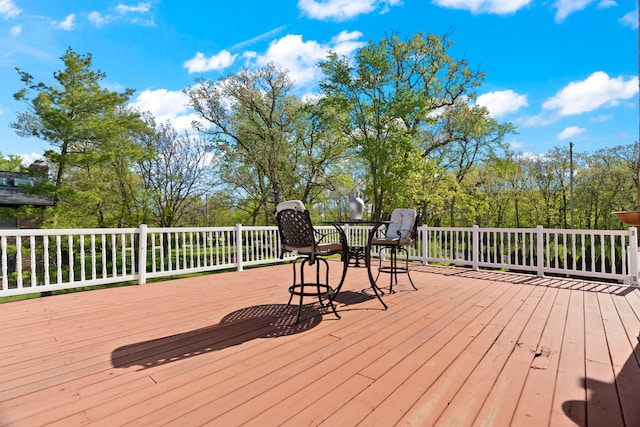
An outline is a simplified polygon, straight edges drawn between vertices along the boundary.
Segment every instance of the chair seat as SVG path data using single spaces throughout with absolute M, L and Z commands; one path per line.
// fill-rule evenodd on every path
M 340 243 L 320 243 L 316 245 L 316 255 L 327 255 L 340 253 L 344 251 L 344 246 Z M 283 247 L 286 250 L 292 252 L 296 251 L 301 254 L 308 254 L 312 253 L 313 249 L 311 246 L 302 247 L 298 247 L 290 246 L 285 244 Z
M 413 244 L 413 240 L 409 238 L 387 237 L 376 237 L 371 240 L 371 245 L 386 246 L 401 246 Z

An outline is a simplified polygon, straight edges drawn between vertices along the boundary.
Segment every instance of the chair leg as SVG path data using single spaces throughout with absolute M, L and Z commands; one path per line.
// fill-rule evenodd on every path
M 384 295 L 384 292 L 381 287 L 377 286 L 377 283 L 381 272 L 388 273 L 390 278 L 389 289 L 389 293 L 394 293 L 393 288 L 393 283 L 395 272 L 395 265 L 394 261 L 395 257 L 395 248 L 391 247 L 381 247 L 379 251 L 379 264 L 378 271 L 376 276 L 375 281 L 376 286 L 382 295 Z M 386 253 L 386 249 L 390 249 L 388 256 L 389 256 L 389 266 L 382 267 L 382 261 Z M 397 284 L 397 277 L 396 279 L 396 286 Z
M 380 254 L 378 272 L 375 280 L 376 286 L 381 272 L 389 273 L 389 293 L 395 293 L 393 287 L 398 285 L 398 273 L 406 273 L 409 279 L 410 283 L 414 290 L 418 290 L 415 285 L 410 275 L 410 271 L 408 262 L 409 258 L 408 250 L 402 247 L 389 246 L 380 248 Z M 383 267 L 382 264 L 383 255 L 386 249 L 389 249 L 388 258 L 389 256 L 389 265 Z M 403 250 L 405 258 L 403 266 L 398 267 L 398 252 Z
M 343 285 L 347 272 L 349 265 L 349 257 L 348 253 L 342 255 L 343 267 L 342 275 L 340 281 L 338 285 L 334 290 L 334 295 L 340 294 L 339 293 Z
M 303 304 L 304 288 L 305 284 L 304 277 L 304 265 L 306 264 L 307 260 L 306 258 L 301 262 L 300 267 L 300 275 L 301 279 L 300 286 L 300 297 L 296 318 L 294 323 L 297 324 L 300 318 L 300 316 Z
M 377 277 L 379 277 L 380 271 L 378 269 L 378 275 L 374 280 L 371 270 L 371 245 L 368 245 L 365 254 L 365 259 L 369 281 L 371 285 L 372 291 L 373 289 L 375 295 L 381 303 L 386 311 L 388 307 L 381 297 L 382 290 L 377 286 Z
M 393 291 L 393 288 L 394 280 L 397 286 L 397 251 L 395 247 L 392 247 L 390 251 L 390 279 L 389 293 L 395 293 L 395 291 Z
M 300 257 L 293 261 L 293 274 L 294 280 L 293 284 L 289 287 L 290 297 L 286 309 L 290 306 L 294 295 L 299 295 L 299 301 L 294 324 L 298 324 L 301 314 L 305 296 L 317 296 L 321 306 L 326 306 L 322 298 L 324 296 L 328 297 L 329 304 L 333 312 L 339 320 L 341 318 L 336 309 L 333 299 L 335 292 L 328 284 L 329 278 L 329 267 L 328 262 L 324 259 L 316 258 L 315 282 L 306 283 L 304 271 L 306 265 L 309 265 L 309 258 L 304 257 Z M 326 271 L 325 283 L 320 282 L 320 263 L 324 263 Z M 300 273 L 300 283 L 297 282 L 297 278 L 296 265 L 299 259 L 301 261 L 299 265 Z M 316 291 L 305 291 L 305 287 L 315 287 Z
M 294 294 L 292 291 L 296 284 L 296 277 L 297 279 L 296 270 L 296 264 L 298 260 L 298 258 L 297 258 L 293 261 L 292 265 L 293 271 L 293 280 L 292 284 L 289 289 L 290 295 L 290 297 L 286 307 L 281 311 L 283 311 L 289 307 L 293 298 Z
M 375 284 L 375 288 L 379 291 L 381 295 L 384 295 L 384 292 L 382 288 L 377 285 L 381 271 L 382 271 L 382 260 L 384 257 L 385 249 L 387 248 L 383 247 L 382 246 L 379 250 L 379 259 L 378 257 L 379 264 L 377 272 L 377 274 L 373 283 Z
M 335 306 L 333 302 L 333 295 L 331 294 L 329 294 L 328 299 L 329 299 L 329 303 L 331 307 L 333 312 L 338 319 L 342 318 L 341 317 L 338 313 Z
M 322 300 L 322 293 L 320 283 L 320 269 L 321 261 L 324 261 L 326 265 L 326 261 L 318 258 L 317 260 L 316 258 L 316 288 L 319 302 L 321 306 L 325 306 Z M 328 266 L 326 267 L 327 271 L 327 280 L 325 283 L 329 284 L 328 283 Z
M 408 276 L 410 282 L 414 290 L 418 290 L 414 284 L 414 283 L 411 278 L 410 273 L 409 265 L 408 263 L 409 257 L 408 250 L 404 248 L 400 248 L 405 252 L 405 270 Z

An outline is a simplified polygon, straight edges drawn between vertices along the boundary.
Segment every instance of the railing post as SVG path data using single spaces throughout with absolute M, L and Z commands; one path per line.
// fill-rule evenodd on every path
M 236 224 L 235 229 L 235 234 L 236 248 L 235 248 L 237 260 L 237 271 L 243 271 L 243 256 L 242 249 L 243 245 L 242 240 L 242 224 Z
M 138 284 L 140 285 L 146 283 L 147 254 L 147 224 L 141 224 L 139 228 L 138 256 Z
M 479 225 L 473 225 L 472 238 L 472 269 L 475 271 L 479 270 L 479 264 L 480 238 Z
M 536 229 L 536 247 L 537 255 L 536 253 L 537 263 L 537 277 L 544 277 L 544 226 L 538 225 Z
M 639 266 L 638 253 L 637 228 L 632 226 L 628 228 L 629 232 L 629 260 L 630 286 L 639 286 L 638 273 L 638 264 Z
M 422 247 L 421 254 L 421 259 L 422 265 L 428 265 L 427 254 L 428 245 L 427 238 L 428 238 L 427 225 L 425 224 L 419 227 L 419 228 L 421 236 Z

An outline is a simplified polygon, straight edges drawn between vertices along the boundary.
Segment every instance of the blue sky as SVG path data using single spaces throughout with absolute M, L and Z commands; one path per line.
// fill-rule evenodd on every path
M 69 46 L 79 53 L 92 53 L 95 67 L 108 74 L 104 85 L 113 90 L 136 89 L 132 104 L 153 113 L 159 121 L 171 120 L 177 129 L 187 128 L 195 116 L 186 106 L 182 89 L 194 84 L 196 78 L 216 79 L 244 66 L 254 68 L 273 61 L 289 71 L 302 95 L 314 93 L 320 74 L 315 64 L 330 50 L 349 55 L 367 42 L 395 32 L 406 38 L 418 32 L 450 35 L 452 57 L 463 58 L 486 74 L 477 102 L 487 106 L 495 119 L 515 124 L 518 134 L 507 137 L 514 151 L 538 154 L 573 141 L 575 151 L 590 152 L 600 148 L 631 144 L 638 140 L 639 124 L 638 85 L 638 25 L 637 2 L 630 0 L 339 0 L 244 1 L 156 0 L 143 1 L 93 0 L 0 0 L 0 151 L 3 155 L 18 154 L 33 158 L 49 148 L 44 141 L 19 137 L 9 125 L 26 106 L 11 96 L 22 87 L 15 66 L 30 73 L 38 81 L 53 83 L 53 73 L 63 67 L 60 58 Z

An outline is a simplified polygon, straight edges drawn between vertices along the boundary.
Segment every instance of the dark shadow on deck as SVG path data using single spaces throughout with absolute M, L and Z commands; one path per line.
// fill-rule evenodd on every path
M 111 361 L 113 366 L 119 368 L 125 368 L 137 365 L 144 369 L 185 359 L 237 345 L 259 338 L 272 338 L 296 334 L 310 329 L 318 325 L 322 319 L 322 313 L 311 305 L 304 305 L 298 324 L 294 324 L 295 318 L 294 312 L 288 313 L 287 310 L 297 310 L 297 306 L 292 306 L 287 309 L 285 304 L 268 304 L 243 308 L 226 315 L 218 324 L 169 336 L 131 344 L 117 348 L 112 353 Z
M 361 303 L 377 298 L 373 295 L 370 295 L 365 293 L 364 291 L 358 292 L 347 290 L 339 292 L 334 298 L 333 301 L 341 304 L 348 305 L 352 305 Z
M 623 296 L 639 290 L 638 287 L 612 283 L 587 280 L 583 280 L 576 278 L 566 278 L 550 276 L 539 277 L 530 272 L 506 272 L 491 270 L 475 270 L 465 267 L 453 267 L 433 265 L 418 265 L 412 267 L 412 273 L 417 272 L 423 272 L 448 276 L 456 276 L 479 280 L 501 281 L 515 284 L 544 286 L 562 289 L 578 290 L 588 292 L 593 292 L 606 293 Z
M 581 386 L 584 387 L 589 397 L 587 401 L 573 400 L 564 402 L 562 406 L 564 413 L 579 426 L 620 426 L 633 427 L 640 426 L 640 406 L 637 401 L 640 394 L 640 365 L 638 360 L 640 348 L 640 344 L 633 350 L 613 383 L 604 382 L 590 378 L 583 378 Z

